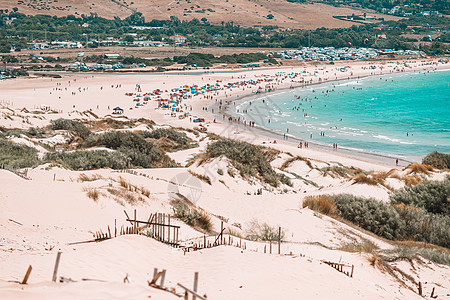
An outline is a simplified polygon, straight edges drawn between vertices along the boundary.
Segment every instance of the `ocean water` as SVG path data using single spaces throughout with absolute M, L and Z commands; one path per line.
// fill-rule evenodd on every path
M 434 150 L 450 154 L 450 71 L 431 72 L 394 74 L 353 80 L 335 82 L 266 94 L 258 98 L 250 98 L 238 104 L 235 112 L 245 119 L 272 130 L 319 143 L 330 144 L 336 143 L 341 147 L 350 148 L 380 153 L 413 157 L 423 156 Z

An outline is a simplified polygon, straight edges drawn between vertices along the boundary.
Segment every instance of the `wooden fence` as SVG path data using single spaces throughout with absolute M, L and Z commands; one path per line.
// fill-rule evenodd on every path
M 170 214 L 162 213 L 154 213 L 150 215 L 147 221 L 143 221 L 137 220 L 136 215 L 136 209 L 134 212 L 134 219 L 131 219 L 125 210 L 124 212 L 127 217 L 126 221 L 130 222 L 135 230 L 136 233 L 143 229 L 147 229 L 146 235 L 159 241 L 170 245 L 175 247 L 179 247 L 179 232 L 180 226 L 175 225 L 171 224 L 171 218 Z M 144 226 L 139 227 L 142 223 Z
M 338 271 L 352 278 L 353 277 L 354 265 L 348 265 L 340 263 L 336 263 L 322 260 L 322 262 L 334 268 Z

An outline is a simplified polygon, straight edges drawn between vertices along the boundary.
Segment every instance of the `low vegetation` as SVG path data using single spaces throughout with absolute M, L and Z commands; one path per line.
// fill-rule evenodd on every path
M 89 129 L 82 123 L 74 120 L 64 119 L 61 118 L 56 120 L 51 120 L 51 128 L 54 130 L 66 130 L 68 131 L 75 136 L 77 136 L 83 139 L 87 138 L 91 133 Z
M 450 154 L 446 154 L 437 152 L 438 151 L 433 151 L 423 158 L 422 163 L 426 165 L 428 165 L 438 169 L 450 169 Z
M 81 173 L 78 177 L 77 181 L 78 180 L 80 182 L 84 182 L 89 181 L 87 182 L 94 181 L 101 179 L 104 179 L 102 178 L 104 177 L 99 174 L 95 174 L 90 177 L 84 173 Z
M 173 129 L 159 128 L 151 132 L 147 131 L 142 132 L 142 136 L 145 138 L 149 138 L 154 140 L 155 144 L 161 149 L 165 151 L 171 152 L 190 148 L 199 146 L 198 144 L 193 142 L 184 132 L 180 132 Z
M 79 150 L 81 151 L 65 152 L 56 152 L 46 153 L 45 160 L 60 164 L 64 167 L 74 170 L 79 170 L 79 171 L 105 168 L 118 169 L 125 169 L 130 168 L 133 166 L 127 156 L 120 152 L 115 151 L 111 152 L 105 150 L 85 151 Z
M 419 255 L 436 263 L 450 265 L 450 250 L 437 247 L 419 246 L 409 246 L 399 245 L 393 249 L 384 251 L 384 259 L 389 262 L 400 260 L 411 260 Z
M 250 221 L 250 223 L 246 232 L 246 238 L 253 241 L 278 241 L 279 239 L 284 242 L 285 234 L 284 230 L 281 231 L 281 235 L 279 235 L 279 228 L 271 226 L 266 223 L 260 223 L 256 220 Z
M 203 210 L 192 205 L 185 203 L 181 201 L 176 201 L 176 203 L 173 203 L 173 209 L 175 216 L 187 224 L 195 228 L 208 233 L 212 231 L 213 227 L 210 216 Z
M 190 170 L 187 171 L 193 176 L 209 184 L 209 185 L 213 185 L 212 184 L 211 180 L 209 176 L 196 173 Z
M 414 173 L 417 174 L 422 174 L 429 175 L 430 173 L 430 172 L 434 171 L 434 168 L 432 166 L 421 164 L 415 163 L 413 163 L 408 166 L 407 166 L 405 170 L 406 170 L 408 174 Z
M 83 142 L 82 147 L 105 147 L 111 149 L 116 150 L 126 157 L 132 167 L 152 168 L 157 167 L 175 167 L 176 163 L 171 159 L 161 150 L 154 146 L 154 144 L 145 140 L 141 135 L 130 132 L 113 131 L 105 133 L 91 135 Z
M 450 249 L 450 218 L 448 206 L 448 194 L 449 178 L 442 182 L 427 182 L 412 188 L 407 188 L 391 195 L 391 203 L 385 203 L 372 198 L 364 198 L 346 194 L 342 194 L 330 196 L 326 195 L 307 197 L 304 202 L 303 206 L 338 219 L 343 219 L 389 240 L 406 241 L 410 240 L 430 243 Z
M 283 163 L 281 167 L 281 170 L 284 170 L 290 166 L 296 161 L 304 161 L 307 165 L 308 167 L 312 169 L 313 167 L 313 166 L 310 160 L 301 156 L 297 156 L 290 158 Z
M 339 248 L 339 250 L 349 252 L 357 252 L 364 253 L 375 254 L 378 249 L 378 246 L 369 240 L 365 239 L 363 241 L 359 242 L 353 242 L 343 243 Z
M 275 187 L 279 186 L 280 182 L 290 185 L 292 184 L 288 178 L 283 178 L 283 176 L 276 173 L 269 163 L 269 159 L 273 159 L 276 154 L 273 150 L 243 142 L 229 139 L 221 139 L 208 145 L 206 151 L 206 159 L 224 156 L 228 158 L 233 166 L 239 171 L 241 176 L 245 178 L 251 176 L 257 177 L 268 184 Z
M 366 174 L 360 173 L 362 174 L 358 174 L 353 177 L 353 184 L 360 184 L 375 185 L 373 186 L 380 185 L 385 185 L 385 180 L 387 176 L 385 173 L 378 173 Z
M 95 188 L 87 187 L 82 190 L 85 191 L 88 197 L 94 200 L 94 201 L 98 201 L 100 195 L 97 189 Z
M 33 167 L 39 165 L 40 161 L 38 157 L 38 152 L 35 148 L 29 147 L 24 145 L 16 144 L 8 140 L 0 139 L 0 165 L 5 165 L 14 168 L 24 168 Z
M 440 214 L 450 216 L 450 175 L 442 181 L 425 181 L 412 187 L 406 187 L 393 193 L 390 198 L 393 204 L 403 204 L 413 206 L 434 214 Z
M 124 201 L 129 204 L 132 205 L 136 205 L 136 204 L 145 202 L 145 198 L 144 198 L 137 192 L 131 191 L 127 189 L 121 187 L 119 188 L 114 188 L 110 187 L 112 188 L 107 188 L 107 190 L 113 197 L 115 201 L 124 206 Z
M 317 196 L 307 196 L 303 202 L 302 206 L 304 207 L 308 207 L 313 210 L 329 216 L 337 216 L 338 214 L 338 209 L 337 209 L 335 201 L 330 197 L 325 195 L 319 195 Z

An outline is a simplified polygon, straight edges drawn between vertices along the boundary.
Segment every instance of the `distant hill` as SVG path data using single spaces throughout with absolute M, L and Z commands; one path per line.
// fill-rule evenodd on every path
M 175 16 L 182 20 L 196 18 L 200 20 L 204 18 L 215 25 L 224 22 L 230 22 L 244 26 L 252 26 L 256 25 L 267 26 L 277 26 L 287 28 L 294 28 L 311 29 L 323 27 L 331 28 L 348 27 L 358 24 L 333 18 L 333 16 L 338 16 L 357 14 L 363 14 L 361 10 L 342 7 L 335 7 L 324 4 L 310 4 L 292 3 L 284 0 L 161 0 L 50 0 L 0 0 L 0 9 L 6 9 L 11 10 L 16 7 L 20 13 L 31 14 L 46 14 L 59 16 L 88 14 L 95 13 L 102 17 L 111 18 L 117 17 L 124 18 L 135 12 L 142 12 L 148 22 L 153 19 L 167 19 L 171 16 Z M 397 18 L 392 16 L 378 15 L 388 20 Z M 364 10 L 371 16 L 377 15 L 372 11 Z

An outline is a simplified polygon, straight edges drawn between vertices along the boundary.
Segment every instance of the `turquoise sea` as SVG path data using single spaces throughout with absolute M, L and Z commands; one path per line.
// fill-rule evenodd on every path
M 279 132 L 307 140 L 327 144 L 337 143 L 340 147 L 344 147 L 395 155 L 400 155 L 412 157 L 423 156 L 434 150 L 450 154 L 450 71 L 393 74 L 355 80 L 341 81 L 265 94 L 257 98 L 250 98 L 238 104 L 235 112 L 248 121 L 255 121 L 257 125 Z

